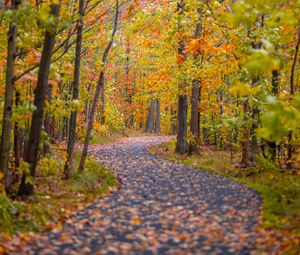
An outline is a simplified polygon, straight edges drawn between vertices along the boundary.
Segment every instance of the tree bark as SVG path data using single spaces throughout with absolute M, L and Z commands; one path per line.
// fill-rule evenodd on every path
M 154 101 L 156 102 L 155 111 L 156 112 L 155 115 L 156 115 L 155 118 L 155 132 L 156 134 L 160 134 L 161 130 L 160 129 L 160 101 L 161 100 L 157 99 Z
M 12 113 L 13 102 L 14 88 L 14 75 L 15 61 L 16 47 L 17 27 L 16 22 L 12 21 L 9 26 L 8 36 L 7 63 L 6 74 L 5 95 L 3 113 L 3 118 L 2 131 L 0 153 L 0 170 L 3 175 L 3 183 L 7 192 L 9 189 L 9 164 L 10 148 L 11 144 L 10 137 L 12 129 L 12 119 L 11 121 Z M 12 0 L 12 7 L 15 11 L 21 2 L 20 0 Z
M 250 154 L 249 159 L 252 163 L 253 162 L 257 161 L 257 159 L 259 152 L 259 147 L 258 142 L 255 131 L 258 127 L 259 110 L 257 107 L 253 107 L 252 112 L 252 119 L 253 123 L 250 132 L 251 139 L 250 146 Z
M 245 123 L 243 128 L 244 128 L 243 132 L 242 149 L 242 157 L 240 165 L 241 168 L 245 168 L 249 166 L 249 156 L 250 158 L 249 151 L 249 131 L 246 123 Z M 250 109 L 248 108 L 250 107 L 249 105 L 248 98 L 244 103 L 243 101 L 244 118 L 244 122 L 247 122 L 248 117 Z
M 187 131 L 187 117 L 188 103 L 188 99 L 186 89 L 186 81 L 184 77 L 183 80 L 179 82 L 179 86 L 178 107 L 178 121 L 177 140 L 175 153 L 182 154 L 188 152 Z M 184 14 L 185 4 L 183 0 L 180 0 L 177 4 L 177 9 L 179 18 L 178 25 L 178 31 L 180 37 L 183 29 L 181 22 L 180 17 L 183 17 Z M 183 62 L 186 58 L 186 54 L 184 51 L 184 43 L 182 38 L 180 38 L 178 48 L 178 55 L 180 59 L 183 58 Z M 181 69 L 181 67 L 182 63 L 178 62 L 178 68 Z
M 82 149 L 82 154 L 78 170 L 79 173 L 82 173 L 84 171 L 85 161 L 87 156 L 89 143 L 90 138 L 92 133 L 95 115 L 102 87 L 102 86 L 104 82 L 104 71 L 101 71 L 97 84 L 95 93 L 90 113 L 88 122 L 87 131 L 84 142 L 83 151 Z
M 104 125 L 105 123 L 105 102 L 106 104 L 105 99 L 105 82 L 103 82 L 101 89 L 101 125 Z
M 89 143 L 90 138 L 93 127 L 95 115 L 101 91 L 104 85 L 105 79 L 104 80 L 106 62 L 107 62 L 108 55 L 113 43 L 115 35 L 117 31 L 119 16 L 119 0 L 116 0 L 116 12 L 114 22 L 114 26 L 111 38 L 103 54 L 102 61 L 101 71 L 98 80 L 95 93 L 93 100 L 91 109 L 89 119 L 86 136 L 85 137 L 84 145 L 80 162 L 78 170 L 81 174 L 84 170 L 85 162 L 87 155 Z
M 83 21 L 84 11 L 85 0 L 79 0 L 79 9 L 78 13 L 80 17 L 77 22 L 77 36 L 76 41 L 75 60 L 74 77 L 73 86 L 72 101 L 78 100 L 79 96 L 80 73 L 81 58 L 82 42 Z M 67 159 L 65 163 L 64 170 L 63 174 L 65 179 L 69 179 L 72 175 L 73 169 L 73 162 L 74 146 L 76 135 L 76 129 L 77 109 L 71 112 L 70 121 L 68 141 L 67 150 Z
M 200 113 L 199 109 L 200 97 L 200 79 L 194 79 L 192 82 L 191 108 L 191 118 L 190 127 L 192 138 L 191 138 L 189 150 L 189 154 L 195 153 L 199 153 L 198 147 L 200 142 Z M 202 9 L 199 7 L 197 11 L 199 15 L 199 19 L 196 25 L 195 35 L 195 39 L 200 38 L 202 30 Z M 199 65 L 199 56 L 195 56 L 194 61 L 194 65 L 198 67 Z
M 151 98 L 149 112 L 146 125 L 146 129 L 145 131 L 149 133 L 153 132 L 154 128 L 155 109 L 155 100 Z
M 277 70 L 273 70 L 272 73 L 272 94 L 276 96 L 278 95 L 279 89 L 279 71 Z M 270 159 L 274 162 L 276 161 L 276 142 L 272 142 L 274 141 L 268 143 Z
M 253 162 L 257 161 L 257 157 L 259 152 L 259 148 L 258 141 L 256 136 L 255 131 L 258 127 L 259 119 L 258 121 L 259 115 L 259 111 L 258 107 L 254 105 L 252 111 L 252 126 L 250 130 L 250 138 L 251 136 L 250 143 L 250 150 L 249 159 L 252 163 Z M 263 43 L 259 42 L 252 43 L 252 48 L 256 50 L 260 49 Z M 252 86 L 254 87 L 260 81 L 260 77 L 254 77 L 252 80 Z M 262 16 L 262 27 L 264 18 Z
M 297 32 L 297 41 L 294 54 L 293 61 L 291 69 L 290 86 L 290 92 L 291 96 L 294 96 L 295 90 L 294 82 L 294 78 L 295 70 L 297 62 L 299 49 L 300 43 L 300 27 L 298 27 Z M 288 135 L 288 139 L 287 158 L 287 168 L 292 170 L 293 166 L 292 160 L 293 156 L 293 148 L 292 143 L 293 135 L 291 130 Z
M 295 52 L 294 55 L 291 69 L 290 86 L 290 94 L 293 95 L 294 95 L 295 91 L 294 80 L 296 64 L 297 64 L 298 55 L 300 43 L 300 26 L 297 30 L 297 40 L 295 48 Z
M 45 155 L 46 154 L 50 153 L 50 144 L 52 139 L 51 134 L 51 117 L 49 112 L 46 112 L 44 120 L 44 128 L 46 133 L 47 133 L 49 141 L 48 141 L 49 143 L 43 147 Z M 48 104 L 51 104 L 52 90 L 52 84 L 49 83 L 47 87 L 47 91 L 46 93 Z
M 20 165 L 21 155 L 21 136 L 20 129 L 17 122 L 16 122 L 14 126 L 14 150 L 15 162 L 15 166 L 17 169 Z M 20 101 L 20 93 L 17 91 L 16 90 L 15 97 L 16 97 L 15 101 L 15 105 L 16 107 L 19 105 Z
M 177 120 L 176 111 L 173 110 L 171 106 L 171 112 L 170 110 L 171 118 L 171 128 L 170 133 L 173 135 L 175 135 L 177 131 Z
M 38 160 L 38 154 L 40 139 L 43 123 L 45 103 L 45 98 L 47 90 L 51 61 L 52 53 L 55 42 L 55 37 L 58 17 L 59 15 L 60 4 L 52 4 L 51 7 L 50 14 L 54 16 L 57 20 L 53 25 L 50 32 L 50 30 L 46 31 L 38 75 L 37 85 L 34 94 L 34 104 L 36 108 L 32 115 L 32 119 L 30 131 L 28 147 L 25 160 L 30 166 L 30 173 L 31 177 L 35 177 L 35 172 Z M 34 188 L 33 183 L 27 181 L 27 175 L 25 172 L 22 177 L 21 184 L 19 188 L 19 196 L 29 196 L 34 194 Z
M 134 116 L 132 110 L 132 83 L 131 85 L 129 81 L 130 73 L 130 41 L 128 37 L 127 40 L 126 56 L 125 73 L 126 77 L 125 82 L 125 99 L 127 106 L 127 112 L 125 115 L 126 120 L 125 120 L 127 128 L 128 127 L 133 127 L 134 123 Z M 129 115 L 128 113 L 129 111 Z
M 187 95 L 179 95 L 178 102 L 178 126 L 177 139 L 176 148 L 175 152 L 179 154 L 183 154 L 187 152 L 188 152 L 187 132 L 187 115 L 188 103 L 188 99 Z

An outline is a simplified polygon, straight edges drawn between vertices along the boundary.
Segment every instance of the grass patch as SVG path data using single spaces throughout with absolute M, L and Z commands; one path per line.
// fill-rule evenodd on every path
M 90 144 L 104 144 L 111 143 L 115 142 L 124 137 L 124 133 L 120 131 L 121 132 L 109 132 L 109 130 L 105 130 L 104 132 L 98 132 L 94 130 L 91 136 L 90 140 Z M 81 140 L 82 144 L 84 140 L 82 138 Z
M 125 137 L 135 137 L 148 136 L 152 136 L 156 134 L 151 133 L 144 133 L 143 130 L 138 129 L 134 128 L 127 128 L 121 131 L 113 131 L 109 130 L 106 126 L 101 126 L 102 129 L 97 131 L 98 130 L 93 130 L 90 140 L 90 144 L 105 144 L 112 143 L 116 142 Z M 84 138 L 80 139 L 80 142 L 83 143 L 83 139 Z
M 64 180 L 61 178 L 63 170 L 64 158 L 65 151 L 53 148 L 51 154 L 41 159 L 37 171 L 37 176 L 35 180 L 35 196 L 28 201 L 16 200 L 11 200 L 4 195 L 0 193 L 0 249 L 1 247 L 1 237 L 22 232 L 26 233 L 31 232 L 37 232 L 54 228 L 59 228 L 64 221 L 79 210 L 92 203 L 94 199 L 108 192 L 117 188 L 117 182 L 113 173 L 108 169 L 96 162 L 95 158 L 88 156 L 83 174 L 75 173 L 70 180 Z M 79 163 L 80 155 L 76 153 L 75 158 L 75 170 Z
M 288 242 L 285 248 L 287 254 L 300 254 L 300 175 L 291 172 L 278 170 L 270 161 L 261 158 L 257 166 L 244 169 L 236 168 L 235 164 L 239 162 L 240 156 L 237 152 L 233 158 L 230 152 L 219 150 L 213 147 L 200 147 L 200 155 L 179 155 L 175 153 L 175 141 L 171 141 L 157 147 L 151 148 L 150 152 L 167 159 L 171 160 L 229 178 L 242 183 L 256 190 L 261 194 L 263 201 L 263 227 L 284 235 Z

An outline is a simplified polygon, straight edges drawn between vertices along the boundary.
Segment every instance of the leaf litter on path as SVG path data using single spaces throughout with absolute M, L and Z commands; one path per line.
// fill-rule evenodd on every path
M 75 216 L 67 220 L 61 228 L 35 235 L 31 240 L 17 245 L 9 244 L 9 254 L 112 254 L 150 254 L 252 254 L 257 252 L 257 240 L 261 240 L 261 233 L 256 230 L 261 222 L 261 199 L 256 192 L 242 185 L 221 177 L 162 159 L 147 152 L 148 148 L 168 141 L 172 137 L 148 137 L 140 137 L 128 138 L 114 144 L 94 145 L 90 146 L 90 153 L 102 164 L 115 172 L 122 183 L 120 189 L 78 212 Z M 268 254 L 278 254 L 278 245 L 273 243 L 268 246 Z

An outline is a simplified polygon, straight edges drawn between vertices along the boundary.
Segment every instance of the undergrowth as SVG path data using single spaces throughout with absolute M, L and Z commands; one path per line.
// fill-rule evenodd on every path
M 54 228 L 56 224 L 63 221 L 77 211 L 93 201 L 94 199 L 111 190 L 116 189 L 117 182 L 113 173 L 108 169 L 96 162 L 94 158 L 90 156 L 87 159 L 84 171 L 81 175 L 75 172 L 70 180 L 62 180 L 63 165 L 65 157 L 65 151 L 58 148 L 52 148 L 51 153 L 41 159 L 37 168 L 37 174 L 35 181 L 36 193 L 30 200 L 24 201 L 17 199 L 13 200 L 9 198 L 4 194 L 0 194 L 0 232 L 3 236 L 20 232 L 35 232 Z M 79 153 L 75 155 L 75 171 L 79 163 L 80 155 Z M 15 190 L 18 190 L 16 185 Z

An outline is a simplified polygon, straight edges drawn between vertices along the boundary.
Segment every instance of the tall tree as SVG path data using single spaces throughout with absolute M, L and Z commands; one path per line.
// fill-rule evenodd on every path
M 200 86 L 201 80 L 199 79 L 194 79 L 192 82 L 191 108 L 191 120 L 190 125 L 192 138 L 190 142 L 189 153 L 198 153 L 198 148 L 200 141 L 200 113 L 199 109 L 200 97 Z M 198 6 L 197 11 L 199 15 L 199 19 L 196 25 L 195 34 L 195 39 L 199 38 L 201 36 L 202 28 L 202 7 Z M 199 65 L 199 56 L 195 54 L 194 59 L 194 63 L 197 68 Z M 198 5 L 202 3 L 202 1 L 198 1 Z
M 15 15 L 9 25 L 8 37 L 7 52 L 6 82 L 5 87 L 5 96 L 3 112 L 3 118 L 2 131 L 0 153 L 0 171 L 4 174 L 3 180 L 5 188 L 8 192 L 9 186 L 9 165 L 10 147 L 11 143 L 10 139 L 12 128 L 12 119 L 11 121 L 13 104 L 14 86 L 14 73 L 15 63 L 16 47 L 17 27 L 17 23 L 16 19 L 17 15 Z M 12 0 L 12 4 L 11 8 L 16 11 L 21 3 L 21 0 Z
M 296 32 L 297 40 L 295 48 L 291 70 L 290 81 L 290 93 L 291 97 L 293 97 L 295 93 L 295 87 L 294 83 L 295 75 L 295 71 L 298 57 L 300 42 L 300 27 L 298 27 Z M 293 147 L 292 143 L 293 135 L 291 130 L 288 135 L 288 143 L 287 168 L 292 170 L 293 166 L 292 160 L 293 156 Z
M 158 98 L 154 101 L 156 102 L 155 109 L 155 115 L 156 113 L 155 120 L 155 132 L 156 134 L 160 134 L 161 129 L 160 128 L 160 101 Z
M 74 76 L 73 87 L 72 101 L 78 100 L 79 93 L 80 73 L 81 56 L 82 42 L 83 21 L 84 11 L 85 0 L 79 0 L 79 8 L 78 15 L 79 13 L 79 18 L 77 22 L 77 36 L 76 40 L 75 63 Z M 73 160 L 74 146 L 76 134 L 76 126 L 77 112 L 77 108 L 71 112 L 69 132 L 67 151 L 67 158 L 64 169 L 64 176 L 67 180 L 71 177 L 73 169 Z
M 50 6 L 50 15 L 56 19 L 55 20 L 50 27 L 46 30 L 42 54 L 39 67 L 37 85 L 34 92 L 34 104 L 36 108 L 34 112 L 33 112 L 29 137 L 29 141 L 26 155 L 25 160 L 29 165 L 31 178 L 35 176 L 35 172 L 38 160 L 38 153 L 43 123 L 44 117 L 45 99 L 47 91 L 51 61 L 54 46 L 55 42 L 55 38 L 59 15 L 60 3 L 53 2 Z M 21 182 L 19 189 L 19 195 L 24 196 L 29 196 L 34 194 L 34 186 L 32 182 L 27 180 L 28 176 L 27 172 L 23 174 Z
M 273 70 L 272 73 L 272 94 L 276 96 L 278 96 L 279 88 L 279 70 Z M 269 149 L 270 158 L 274 163 L 276 160 L 276 142 L 274 141 L 268 143 Z
M 78 171 L 82 173 L 84 169 L 86 159 L 88 150 L 89 142 L 91 135 L 98 103 L 101 91 L 103 88 L 105 81 L 105 69 L 107 61 L 108 55 L 113 44 L 115 35 L 117 31 L 118 27 L 119 13 L 119 0 L 116 0 L 115 15 L 112 34 L 109 42 L 107 46 L 104 51 L 102 58 L 100 75 L 99 76 L 91 108 L 89 118 L 85 139 Z
M 188 151 L 187 132 L 187 118 L 188 102 L 188 98 L 186 88 L 186 79 L 184 73 L 182 78 L 180 78 L 179 84 L 178 107 L 178 116 L 177 114 L 178 120 L 177 138 L 176 149 L 176 153 L 183 154 Z M 178 20 L 178 33 L 179 37 L 178 52 L 178 67 L 181 72 L 183 71 L 182 64 L 185 60 L 186 56 L 183 38 L 183 31 L 182 20 L 184 16 L 185 3 L 184 0 L 180 0 L 177 4 Z
M 148 115 L 146 124 L 146 128 L 145 131 L 150 133 L 153 132 L 154 128 L 155 114 L 155 99 L 151 98 L 150 102 L 150 106 Z

